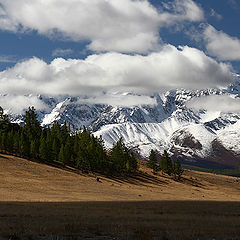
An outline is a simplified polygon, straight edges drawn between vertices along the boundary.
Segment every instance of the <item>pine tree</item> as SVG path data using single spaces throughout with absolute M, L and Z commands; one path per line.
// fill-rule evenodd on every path
M 19 147 L 20 136 L 18 131 L 15 131 L 13 141 L 13 152 L 15 153 L 19 153 L 20 150 Z
M 176 180 L 180 180 L 180 179 L 182 175 L 184 170 L 183 171 L 180 161 L 178 159 L 174 162 L 173 167 L 173 171 L 175 181 Z
M 119 140 L 113 147 L 110 154 L 110 158 L 113 168 L 114 171 L 118 173 L 122 173 L 133 172 L 137 170 L 137 161 L 133 153 L 130 153 L 128 149 L 123 142 L 123 140 L 121 137 Z
M 25 157 L 29 157 L 30 153 L 30 146 L 27 136 L 23 133 L 25 132 L 21 132 L 21 134 L 19 142 L 19 148 L 21 156 Z
M 169 155 L 165 149 L 164 152 L 164 153 L 162 157 L 160 162 L 160 166 L 161 170 L 169 175 L 171 175 L 173 170 L 172 161 Z
M 64 147 L 64 145 L 62 144 L 60 149 L 58 157 L 58 161 L 64 163 L 65 161 Z
M 137 160 L 134 154 L 132 153 L 128 153 L 128 157 L 126 165 L 126 171 L 129 173 L 137 172 L 135 171 L 138 169 L 138 165 Z
M 58 155 L 60 150 L 59 146 L 59 142 L 57 138 L 55 137 L 54 137 L 52 145 L 52 148 L 53 160 L 57 160 L 58 159 Z
M 71 164 L 70 161 L 72 158 L 72 151 L 71 138 L 69 135 L 68 137 L 65 144 L 64 148 L 64 152 L 63 156 L 64 154 L 64 159 L 63 163 L 67 164 Z
M 147 167 L 151 169 L 155 172 L 158 170 L 157 157 L 157 155 L 155 151 L 153 150 L 151 150 L 149 157 L 149 159 L 147 163 Z
M 4 114 L 4 111 L 2 107 L 0 105 L 0 121 L 7 122 L 9 122 L 8 115 Z
M 39 143 L 38 139 L 33 139 L 30 143 L 30 156 L 33 158 L 38 158 L 39 156 Z
M 42 132 L 40 140 L 39 151 L 39 156 L 41 160 L 45 161 L 49 161 L 49 154 L 48 147 L 46 141 L 46 139 L 43 132 Z
M 40 123 L 37 118 L 37 113 L 36 115 L 34 107 L 29 107 L 28 111 L 26 111 L 24 118 L 24 120 L 25 124 L 24 129 L 26 133 L 26 134 L 30 141 L 36 138 L 40 137 L 41 133 L 41 128 Z
M 0 136 L 3 132 L 7 132 L 9 129 L 10 122 L 7 115 L 5 114 L 4 113 L 3 109 L 4 108 L 0 107 Z

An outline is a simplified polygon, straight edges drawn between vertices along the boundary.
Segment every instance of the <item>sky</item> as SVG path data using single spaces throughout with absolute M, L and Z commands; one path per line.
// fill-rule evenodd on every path
M 58 95 L 86 95 L 106 101 L 102 94 L 108 93 L 111 95 L 116 92 L 129 92 L 137 94 L 151 94 L 176 88 L 201 89 L 212 87 L 223 87 L 235 81 L 233 73 L 240 73 L 240 1 L 234 0 L 108 0 L 0 0 L 0 94 L 11 94 L 18 97 L 28 94 Z M 33 98 L 33 103 L 40 106 Z

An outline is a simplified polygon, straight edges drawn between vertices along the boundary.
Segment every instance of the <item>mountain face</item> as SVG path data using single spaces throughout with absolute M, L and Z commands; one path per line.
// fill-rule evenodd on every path
M 39 117 L 44 127 L 50 125 L 55 121 L 62 123 L 66 122 L 70 123 L 71 127 L 76 130 L 85 126 L 97 136 L 102 136 L 105 142 L 106 147 L 109 148 L 122 137 L 126 144 L 135 151 L 144 157 L 148 156 L 151 149 L 155 149 L 162 153 L 165 149 L 170 151 L 173 157 L 181 159 L 184 162 L 199 166 L 215 168 L 222 167 L 240 166 L 240 113 L 231 113 L 223 112 L 217 108 L 209 110 L 203 109 L 196 110 L 189 108 L 187 103 L 191 100 L 209 96 L 229 96 L 236 99 L 240 97 L 240 81 L 239 81 L 225 89 L 189 90 L 176 90 L 150 96 L 157 103 L 153 105 L 145 105 L 130 107 L 113 106 L 106 104 L 97 104 L 83 103 L 82 97 L 68 97 L 54 98 L 39 96 L 37 97 L 48 106 L 48 110 L 39 112 Z M 21 115 L 12 115 L 12 121 L 19 122 L 23 119 Z

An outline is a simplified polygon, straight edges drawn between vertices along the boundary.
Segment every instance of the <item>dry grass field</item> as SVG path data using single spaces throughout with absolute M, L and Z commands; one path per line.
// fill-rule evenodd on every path
M 6 155 L 0 155 L 0 235 L 5 239 L 106 239 L 134 239 L 138 240 L 159 239 L 240 239 L 240 180 L 236 178 L 192 171 L 185 171 L 183 178 L 179 183 L 164 175 L 154 175 L 141 164 L 140 173 L 133 177 L 112 179 L 92 174 L 88 175 L 76 172 L 70 169 L 62 169 Z M 100 177 L 100 182 L 96 181 L 96 177 Z

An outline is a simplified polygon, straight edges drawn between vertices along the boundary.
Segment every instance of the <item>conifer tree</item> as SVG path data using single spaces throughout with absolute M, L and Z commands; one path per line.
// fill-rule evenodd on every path
M 9 129 L 10 122 L 8 117 L 6 114 L 5 115 L 2 107 L 0 107 L 0 134 L 4 132 L 7 132 Z
M 23 131 L 22 130 L 19 142 L 19 148 L 21 156 L 26 157 L 28 157 L 30 152 L 30 145 L 27 137 Z
M 64 145 L 62 144 L 60 149 L 58 157 L 58 161 L 64 163 L 65 161 L 64 147 Z
M 115 171 L 118 173 L 120 173 L 133 172 L 137 170 L 137 161 L 134 155 L 131 153 L 129 151 L 123 142 L 123 140 L 121 137 L 118 142 L 113 147 L 110 154 L 110 159 L 112 163 L 114 171 Z
M 49 161 L 49 155 L 48 146 L 46 142 L 46 139 L 43 132 L 42 132 L 40 140 L 39 151 L 39 156 L 41 160 L 45 161 Z
M 147 163 L 147 167 L 151 169 L 155 172 L 158 170 L 157 157 L 157 156 L 156 152 L 152 149 L 150 153 L 148 162 Z
M 39 140 L 37 139 L 33 139 L 32 141 L 31 139 L 30 146 L 30 156 L 33 158 L 38 158 L 39 156 Z
M 25 124 L 24 129 L 26 133 L 26 134 L 30 141 L 38 137 L 39 138 L 41 134 L 41 128 L 40 123 L 37 118 L 37 113 L 36 115 L 34 107 L 29 107 L 28 111 L 26 111 L 24 118 L 24 120 Z
M 169 175 L 171 175 L 173 170 L 172 163 L 172 161 L 167 151 L 165 150 L 164 149 L 164 153 L 162 157 L 160 162 L 160 166 L 161 170 Z
M 52 150 L 53 160 L 57 160 L 58 159 L 58 155 L 60 150 L 59 143 L 58 139 L 55 137 L 54 138 L 52 144 Z
M 8 115 L 4 114 L 4 111 L 2 107 L 0 105 L 0 121 L 3 122 L 9 122 Z
M 19 153 L 19 146 L 20 136 L 18 131 L 15 131 L 13 141 L 13 152 L 15 153 Z
M 178 158 L 174 163 L 173 166 L 173 171 L 174 179 L 176 180 L 180 180 L 181 177 L 183 173 L 183 170 L 180 162 Z

